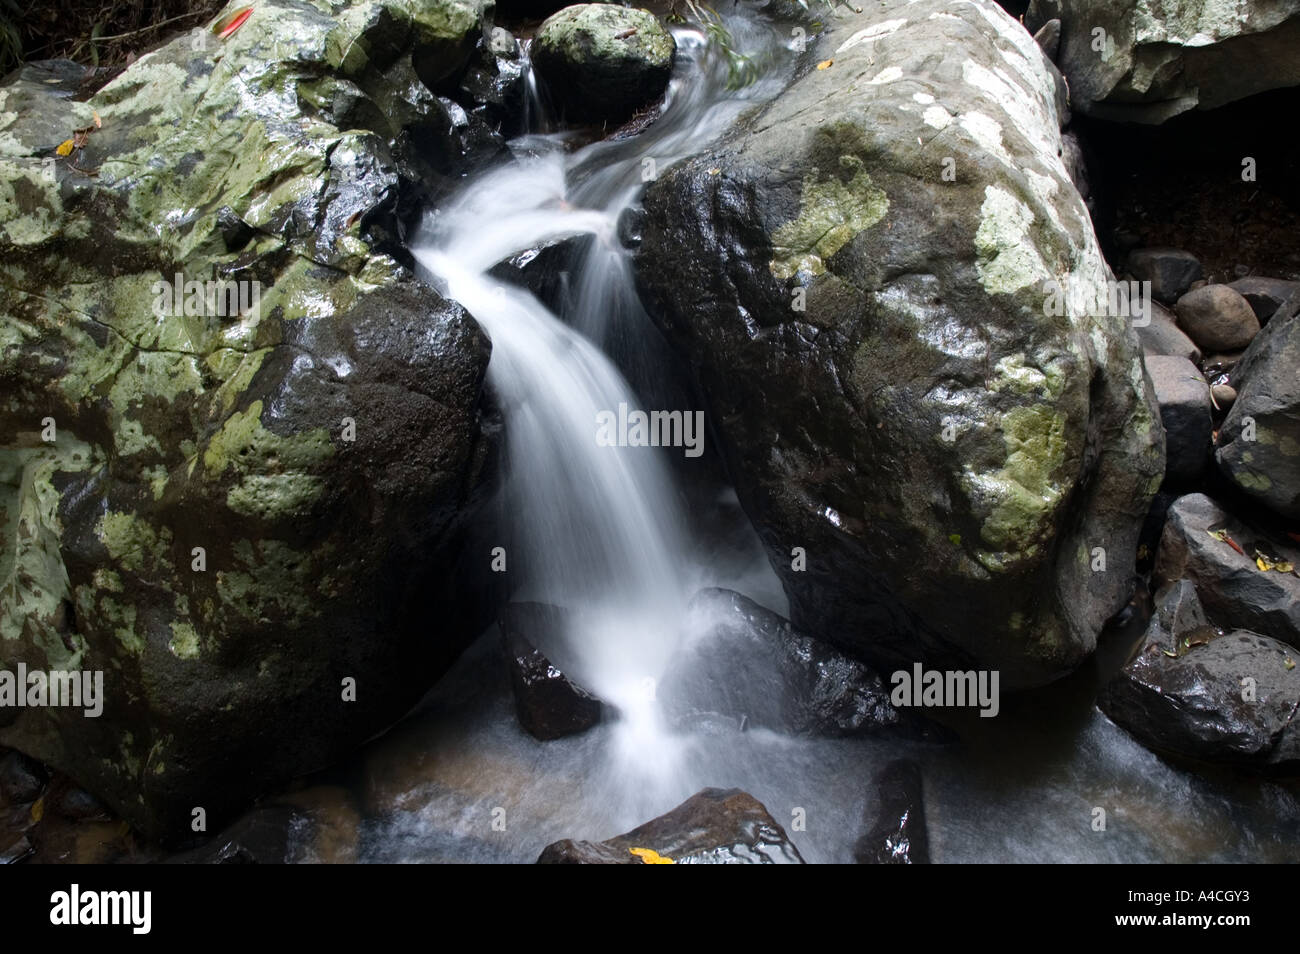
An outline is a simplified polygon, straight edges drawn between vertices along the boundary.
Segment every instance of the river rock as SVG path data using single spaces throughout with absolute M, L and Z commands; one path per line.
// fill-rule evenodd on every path
M 1225 384 L 1216 384 L 1211 389 L 1211 395 L 1213 400 L 1219 411 L 1225 413 L 1230 411 L 1237 398 L 1237 392 L 1231 385 Z
M 1179 298 L 1176 305 L 1179 325 L 1198 346 L 1208 353 L 1232 351 L 1246 348 L 1260 330 L 1260 324 L 1249 304 L 1241 295 L 1227 286 L 1216 284 L 1191 290 Z
M 1072 105 L 1085 114 L 1117 121 L 1158 123 L 1191 109 L 1213 109 L 1262 91 L 1300 84 L 1300 62 L 1293 53 L 1300 42 L 1300 3 L 1295 0 L 1242 0 L 1229 8 L 1204 0 L 1170 3 L 1153 0 L 1032 0 L 1024 17 L 1026 27 L 1035 31 L 1051 19 L 1061 20 L 1061 39 L 1057 62 L 1070 84 Z
M 1130 319 L 1095 317 L 1109 278 L 1084 206 L 1060 159 L 1058 75 L 1025 30 L 992 2 L 888 1 L 832 20 L 807 55 L 820 63 L 702 155 L 662 171 L 645 193 L 646 222 L 636 264 L 649 309 L 674 348 L 689 360 L 744 508 L 754 521 L 789 594 L 794 627 L 889 668 L 906 668 L 921 657 L 1000 670 L 1004 686 L 1043 682 L 1072 668 L 1092 650 L 1100 626 L 1129 600 L 1133 553 L 1147 505 L 1163 474 L 1162 435 Z M 1098 545 L 1108 550 L 1108 571 L 1092 573 L 1087 555 Z
M 1201 601 L 1212 621 L 1225 630 L 1245 629 L 1300 647 L 1300 579 L 1293 570 L 1300 569 L 1300 549 L 1280 534 L 1266 532 L 1231 516 L 1210 498 L 1200 493 L 1180 497 L 1169 510 L 1157 557 L 1155 576 L 1162 582 L 1190 581 L 1195 584 Z M 1260 570 L 1256 554 L 1263 554 L 1274 563 L 1292 565 L 1293 571 Z M 1237 546 L 1217 537 L 1224 535 Z
M 570 5 L 547 19 L 539 28 L 530 51 L 538 75 L 561 113 L 572 120 L 592 122 L 619 122 L 663 93 L 670 77 L 676 43 L 651 12 L 604 3 Z
M 562 639 L 565 614 L 561 608 L 539 603 L 512 603 L 502 608 L 498 621 L 503 636 L 518 718 L 524 729 L 539 740 L 550 740 L 585 731 L 601 721 L 601 701 L 573 682 L 536 647 L 537 640 L 550 645 Z
M 1227 286 L 1241 294 L 1250 305 L 1261 325 L 1267 324 L 1280 307 L 1300 295 L 1300 282 L 1257 276 L 1239 278 Z
M 1292 720 L 1300 701 L 1300 670 L 1295 665 L 1296 649 L 1268 637 L 1240 629 L 1221 635 L 1208 624 L 1192 583 L 1184 580 L 1165 587 L 1156 596 L 1157 607 L 1137 656 L 1099 693 L 1098 704 L 1104 713 L 1149 748 L 1207 762 L 1290 772 L 1300 769 L 1300 724 Z
M 925 820 L 922 775 L 918 764 L 909 760 L 897 760 L 886 765 L 873 781 L 873 795 L 868 804 L 870 819 L 864 832 L 855 846 L 854 857 L 859 864 L 926 864 L 930 862 L 927 830 Z
M 0 562 L 0 664 L 103 672 L 103 713 L 90 720 L 76 707 L 0 711 L 0 740 L 69 774 L 150 839 L 188 838 L 193 807 L 204 806 L 214 830 L 257 793 L 330 763 L 404 714 L 485 620 L 460 570 L 464 533 L 486 494 L 487 443 L 479 427 L 479 400 L 490 347 L 461 308 L 441 300 L 382 249 L 399 245 L 410 195 L 401 165 L 443 138 L 445 116 L 426 84 L 450 76 L 472 48 L 483 8 L 476 0 L 314 2 L 263 0 L 230 39 L 220 41 L 205 27 L 143 56 L 87 100 L 10 101 L 13 89 L 0 89 L 0 286 L 0 435 L 0 505 L 6 542 Z M 243 283 L 238 303 L 183 287 L 217 278 Z M 77 129 L 84 146 L 61 160 L 55 149 Z M 180 308 L 167 300 L 180 273 Z
M 1281 516 L 1293 521 L 1300 520 L 1300 318 L 1274 318 L 1252 343 L 1231 373 L 1230 384 L 1237 389 L 1237 399 L 1219 431 L 1216 459 L 1220 471 L 1239 488 Z
M 1166 479 L 1175 482 L 1190 482 L 1201 475 L 1210 457 L 1213 426 L 1209 386 L 1197 367 L 1187 358 L 1149 355 L 1144 360 L 1154 386 L 1166 439 Z
M 1159 302 L 1172 305 L 1191 288 L 1194 283 L 1203 277 L 1203 269 L 1198 259 L 1190 253 L 1182 250 L 1163 247 L 1153 247 L 1133 250 L 1129 255 L 1126 263 L 1128 272 L 1137 280 L 1151 282 L 1152 296 Z
M 1157 302 L 1152 301 L 1150 322 L 1136 326 L 1138 335 L 1144 354 L 1149 357 L 1153 355 L 1174 356 L 1184 358 L 1194 363 L 1200 363 L 1202 354 L 1193 341 L 1178 327 L 1173 313 Z
M 755 798 L 738 789 L 705 788 L 671 811 L 627 833 L 603 842 L 561 840 L 546 846 L 538 860 L 538 864 L 633 864 L 654 863 L 656 858 L 685 864 L 803 863 L 803 859 L 780 825 Z M 653 855 L 633 853 L 632 849 L 649 850 Z
M 9 751 L 0 756 L 0 799 L 11 806 L 33 802 L 39 797 L 47 780 L 47 774 L 41 764 L 15 751 Z

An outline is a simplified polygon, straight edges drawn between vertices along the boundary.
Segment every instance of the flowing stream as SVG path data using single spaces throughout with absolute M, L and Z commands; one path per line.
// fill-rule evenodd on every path
M 427 281 L 471 312 L 493 340 L 487 381 L 502 410 L 505 428 L 503 531 L 514 600 L 540 600 L 576 611 L 563 645 L 542 647 L 557 665 L 619 709 L 620 715 L 579 736 L 539 744 L 518 727 L 495 626 L 469 650 L 431 693 L 420 712 L 369 747 L 346 781 L 363 818 L 359 857 L 369 861 L 533 861 L 543 846 L 561 837 L 602 840 L 664 813 L 704 786 L 742 787 L 763 802 L 809 861 L 847 861 L 872 804 L 871 777 L 891 757 L 910 756 L 924 767 L 932 857 L 937 861 L 1114 861 L 1269 860 L 1294 857 L 1300 844 L 1295 787 L 1184 772 L 1145 750 L 1102 716 L 1093 705 L 1096 684 L 1119 664 L 1136 631 L 1110 634 L 1111 651 L 1062 684 L 1005 700 L 999 719 L 951 716 L 964 744 L 944 749 L 895 740 L 813 740 L 723 725 L 671 732 L 658 719 L 651 689 L 684 636 L 686 603 L 701 585 L 728 586 L 781 613 L 787 609 L 780 587 L 734 497 L 701 467 L 692 489 L 681 448 L 599 446 L 597 414 L 650 406 L 673 393 L 665 351 L 636 295 L 628 253 L 617 239 L 620 216 L 637 203 L 649 159 L 657 171 L 702 148 L 742 111 L 773 97 L 789 79 L 794 65 L 790 31 L 739 12 L 726 24 L 763 79 L 738 90 L 728 89 L 728 61 L 694 29 L 677 29 L 678 62 L 661 117 L 636 136 L 569 149 L 565 133 L 547 132 L 541 103 L 529 106 L 536 131 L 511 143 L 511 159 L 468 183 L 458 199 L 431 217 L 411 247 Z M 575 237 L 581 241 L 557 313 L 494 269 L 499 263 Z M 1106 832 L 1092 828 L 1098 805 L 1109 812 Z M 304 845 L 303 860 L 323 857 Z

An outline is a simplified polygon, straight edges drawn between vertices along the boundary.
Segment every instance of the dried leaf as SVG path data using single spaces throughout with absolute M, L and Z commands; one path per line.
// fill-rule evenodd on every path
M 59 156 L 64 157 L 70 155 L 74 147 L 74 141 L 71 139 L 66 140 L 57 147 L 56 152 Z
M 1287 656 L 1284 660 L 1284 665 L 1285 669 L 1289 671 L 1294 669 L 1296 664 L 1294 660 Z
M 42 820 L 44 813 L 44 798 L 43 796 L 35 801 L 31 807 L 30 815 L 32 823 L 38 823 Z
M 1266 572 L 1271 570 L 1283 573 L 1289 573 L 1293 572 L 1295 568 L 1292 562 L 1276 560 L 1270 556 L 1257 550 L 1255 560 L 1257 566 L 1260 571 Z
M 99 115 L 96 111 L 92 109 L 93 123 L 96 129 L 102 128 L 102 121 Z
M 643 864 L 676 864 L 674 860 L 668 857 L 662 856 L 652 849 L 634 847 L 629 849 L 630 853 L 641 858 Z
M 820 71 L 825 70 L 829 68 L 833 65 L 834 61 L 833 59 L 828 59 L 817 64 L 816 69 Z

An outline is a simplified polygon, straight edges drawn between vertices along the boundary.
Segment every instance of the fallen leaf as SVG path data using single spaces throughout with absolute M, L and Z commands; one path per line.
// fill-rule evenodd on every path
M 1246 555 L 1244 549 L 1234 540 L 1229 535 L 1225 529 L 1207 531 L 1209 535 L 1218 540 L 1227 544 L 1238 553 L 1244 556 Z
M 1284 660 L 1284 665 L 1285 669 L 1289 671 L 1294 669 L 1296 664 L 1294 660 L 1287 656 Z
M 660 855 L 655 851 L 651 849 L 634 847 L 629 849 L 630 853 L 641 858 L 643 864 L 673 864 L 677 863 L 673 859 Z
M 244 7 L 214 25 L 213 30 L 221 40 L 227 39 L 247 21 L 252 12 L 252 7 Z
M 71 154 L 74 147 L 74 141 L 71 139 L 66 140 L 57 147 L 56 152 L 59 156 L 65 157 Z
M 92 109 L 93 123 L 96 129 L 102 128 L 102 121 L 99 115 L 96 111 Z
M 1259 570 L 1266 572 L 1271 570 L 1283 573 L 1291 573 L 1295 569 L 1293 563 L 1289 561 L 1278 561 L 1263 553 L 1257 550 L 1255 562 Z
M 43 796 L 35 801 L 32 806 L 30 812 L 31 822 L 38 823 L 42 820 L 44 812 L 44 801 Z
M 820 71 L 825 70 L 829 68 L 833 65 L 834 61 L 833 59 L 828 59 L 817 64 L 816 69 Z

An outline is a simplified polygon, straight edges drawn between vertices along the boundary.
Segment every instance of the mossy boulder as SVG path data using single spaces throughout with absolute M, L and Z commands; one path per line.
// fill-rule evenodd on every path
M 651 12 L 603 3 L 589 3 L 566 7 L 546 20 L 539 29 L 531 47 L 532 58 L 538 74 L 558 110 L 569 120 L 594 122 L 620 121 L 664 92 L 670 77 L 676 47 L 672 37 Z
M 690 362 L 740 496 L 784 581 L 795 627 L 889 667 L 917 662 L 1001 670 L 1003 687 L 1045 682 L 1073 668 L 1093 649 L 1100 628 L 1129 598 L 1140 524 L 1163 471 L 1161 426 L 1130 318 L 1097 308 L 1110 280 L 1085 207 L 1061 160 L 1062 83 L 1029 34 L 994 3 L 886 0 L 863 13 L 837 18 L 809 52 L 804 74 L 764 109 L 744 119 L 708 153 L 667 169 L 648 187 L 637 271 L 652 313 L 672 345 Z
M 0 740 L 68 773 L 149 836 L 175 841 L 192 835 L 192 809 L 204 807 L 210 826 L 261 790 L 330 762 L 402 715 L 461 647 L 478 614 L 471 588 L 460 586 L 464 541 L 485 485 L 488 454 L 479 407 L 489 343 L 466 313 L 418 283 L 395 255 L 429 143 L 443 147 L 428 175 L 452 175 L 460 159 L 444 105 L 426 86 L 460 70 L 476 41 L 483 9 L 479 1 L 260 0 L 246 23 L 223 42 L 205 27 L 147 54 L 86 100 L 75 97 L 68 67 L 31 66 L 0 90 L 0 559 L 0 668 L 102 670 L 106 697 L 100 718 L 61 708 L 0 709 Z

